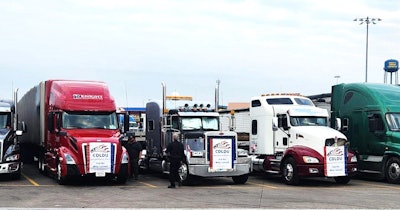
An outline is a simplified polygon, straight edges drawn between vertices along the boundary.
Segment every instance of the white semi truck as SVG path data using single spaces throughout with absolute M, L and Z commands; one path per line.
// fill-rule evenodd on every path
M 302 177 L 333 177 L 337 183 L 345 184 L 349 182 L 351 177 L 358 171 L 356 166 L 357 160 L 353 152 L 348 150 L 348 143 L 346 137 L 338 131 L 328 126 L 328 119 L 329 115 L 327 110 L 315 107 L 311 100 L 298 94 L 265 94 L 260 96 L 252 97 L 249 110 L 241 110 L 241 115 L 233 116 L 233 118 L 236 122 L 244 120 L 248 123 L 249 127 L 248 133 L 249 137 L 249 153 L 252 158 L 253 170 L 258 171 L 276 174 L 281 174 L 283 179 L 286 184 L 297 185 Z
M 172 139 L 172 134 L 176 132 L 180 135 L 180 141 L 184 144 L 186 159 L 180 168 L 179 174 L 183 184 L 189 184 L 194 176 L 203 177 L 232 177 L 234 183 L 242 184 L 246 182 L 251 171 L 251 160 L 246 151 L 238 149 L 237 140 L 237 134 L 232 131 L 221 131 L 219 121 L 219 114 L 210 103 L 191 101 L 192 98 L 187 96 L 166 96 L 166 88 L 165 83 L 162 83 L 163 89 L 163 100 L 160 102 L 155 101 L 147 103 L 146 108 L 146 155 L 142 167 L 147 168 L 165 173 L 169 172 L 169 163 L 165 153 L 165 149 Z
M 24 125 L 23 123 L 19 124 L 18 119 L 16 104 L 17 100 L 17 89 L 14 93 L 14 101 L 4 100 L 0 100 L 0 158 L 0 174 L 10 174 L 11 178 L 18 179 L 20 178 L 23 164 L 21 156 L 19 141 L 18 137 L 21 136 L 24 129 L 18 130 L 18 125 Z

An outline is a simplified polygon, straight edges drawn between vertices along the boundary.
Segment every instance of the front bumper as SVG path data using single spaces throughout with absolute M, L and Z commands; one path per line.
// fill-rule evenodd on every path
M 238 176 L 248 174 L 251 172 L 251 164 L 235 164 L 234 169 L 235 170 L 229 171 L 228 171 L 209 172 L 209 165 L 189 165 L 189 174 L 202 177 L 223 177 Z
M 81 173 L 78 166 L 74 164 L 68 164 L 66 165 L 67 171 L 67 176 L 91 176 L 96 177 L 96 174 L 94 173 Z M 113 173 L 105 173 L 106 176 L 110 176 L 121 175 L 125 174 L 127 177 L 129 174 L 129 165 L 126 163 L 120 165 L 118 173 L 117 172 Z M 103 177 L 102 175 L 101 177 Z
M 0 174 L 6 174 L 17 173 L 21 171 L 22 167 L 22 162 L 16 161 L 18 162 L 14 162 L 2 163 L 0 165 Z
M 305 165 L 298 165 L 298 172 L 299 176 L 304 177 L 325 177 L 324 169 L 324 165 L 322 164 L 307 164 Z M 357 174 L 357 163 L 349 163 L 351 164 L 347 164 L 347 175 L 351 177 Z

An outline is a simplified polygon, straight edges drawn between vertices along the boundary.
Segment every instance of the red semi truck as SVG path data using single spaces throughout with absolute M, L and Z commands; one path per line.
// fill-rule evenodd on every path
M 114 180 L 124 184 L 129 176 L 129 158 L 126 150 L 121 144 L 121 134 L 114 99 L 110 94 L 107 86 L 104 82 L 94 81 L 52 80 L 47 80 L 34 87 L 23 96 L 17 104 L 20 111 L 19 119 L 25 122 L 27 132 L 21 139 L 21 154 L 24 161 L 32 162 L 37 159 L 39 171 L 43 173 L 55 176 L 58 182 L 62 184 L 73 178 L 80 177 L 93 177 Z

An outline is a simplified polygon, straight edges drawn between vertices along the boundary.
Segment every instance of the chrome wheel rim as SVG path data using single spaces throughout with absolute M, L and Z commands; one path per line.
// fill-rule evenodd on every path
M 393 163 L 389 166 L 388 173 L 389 177 L 393 180 L 395 180 L 399 178 L 400 174 L 400 167 L 398 163 L 395 162 Z
M 289 181 L 293 178 L 293 174 L 294 170 L 292 165 L 291 164 L 287 164 L 285 167 L 285 178 L 288 182 Z

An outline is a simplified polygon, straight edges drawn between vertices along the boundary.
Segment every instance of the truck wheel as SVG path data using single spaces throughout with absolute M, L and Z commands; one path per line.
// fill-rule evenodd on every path
M 19 172 L 14 173 L 13 172 L 10 176 L 11 179 L 16 180 L 20 180 L 21 178 L 21 170 L 17 171 Z
M 343 176 L 339 177 L 334 177 L 335 180 L 337 184 L 346 184 L 350 181 L 350 177 L 346 176 Z
M 179 174 L 181 180 L 183 185 L 190 185 L 191 183 L 191 175 L 189 173 L 189 169 L 187 165 L 188 164 L 182 163 L 179 169 L 178 175 Z
M 247 182 L 248 178 L 248 174 L 244 174 L 246 175 L 236 176 L 232 177 L 232 181 L 233 180 L 235 184 L 245 184 Z
M 281 169 L 282 177 L 285 183 L 289 185 L 296 185 L 299 183 L 299 179 L 297 165 L 295 161 L 292 157 L 288 157 L 290 158 L 285 159 L 282 165 Z
M 389 183 L 397 184 L 400 183 L 400 159 L 397 157 L 393 157 L 389 159 L 386 165 L 386 178 Z
M 64 176 L 62 176 L 62 168 L 60 162 L 58 162 L 57 167 L 57 181 L 60 185 L 64 185 L 66 182 L 66 177 Z
M 127 181 L 128 177 L 124 175 L 118 175 L 116 179 L 116 182 L 119 184 L 125 184 Z
M 119 173 L 116 177 L 116 183 L 121 184 L 125 184 L 127 181 L 129 177 L 129 170 L 128 172 L 129 167 L 128 164 L 121 164 Z

